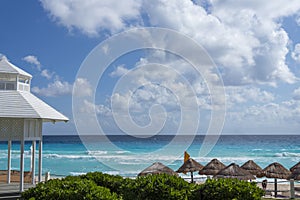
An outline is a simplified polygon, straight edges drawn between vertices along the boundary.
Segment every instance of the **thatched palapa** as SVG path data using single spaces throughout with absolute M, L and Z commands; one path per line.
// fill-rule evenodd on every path
M 285 179 L 287 179 L 291 173 L 289 170 L 288 170 L 283 166 L 279 163 L 275 162 L 269 165 L 265 168 L 263 169 L 263 173 L 258 175 L 258 177 L 262 177 L 264 176 L 268 178 Z
M 176 172 L 180 173 L 184 173 L 191 172 L 191 182 L 193 182 L 193 172 L 198 171 L 200 171 L 203 167 L 202 165 L 193 159 L 191 158 L 188 159 L 188 160 L 183 163 L 183 164 Z
M 138 174 L 138 176 L 144 176 L 150 174 L 163 174 L 163 173 L 171 175 L 175 175 L 177 176 L 178 174 L 170 168 L 159 162 L 156 162 L 154 163 L 150 166 L 148 167 Z
M 217 159 L 212 159 L 208 164 L 203 167 L 204 168 L 199 171 L 200 176 L 201 175 L 214 175 L 218 173 L 218 172 L 226 167 L 226 165 L 225 165 Z
M 225 168 L 219 171 L 214 177 L 215 178 L 236 178 L 240 180 L 251 180 L 256 178 L 249 172 L 239 167 L 237 164 L 233 163 L 231 164 Z
M 300 180 L 300 168 L 295 168 L 292 172 L 290 176 L 288 177 L 289 181 L 291 179 L 296 180 Z
M 261 174 L 262 172 L 262 168 L 258 165 L 252 160 L 250 160 L 248 161 L 241 166 L 241 168 L 246 170 L 252 174 L 253 175 Z
M 290 170 L 292 173 L 295 169 L 300 168 L 300 162 L 298 162 L 298 163 L 294 165 L 294 166 L 290 168 Z

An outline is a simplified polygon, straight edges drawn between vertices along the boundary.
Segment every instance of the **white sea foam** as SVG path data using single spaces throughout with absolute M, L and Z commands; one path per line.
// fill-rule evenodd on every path
M 102 151 L 98 150 L 100 151 L 88 151 L 88 155 L 94 155 L 92 156 L 97 155 L 103 155 L 108 154 L 108 151 Z
M 70 175 L 75 176 L 83 175 L 87 173 L 81 172 L 70 172 Z
M 300 153 L 286 152 L 282 152 L 281 153 L 277 153 L 276 152 L 275 157 L 300 157 Z

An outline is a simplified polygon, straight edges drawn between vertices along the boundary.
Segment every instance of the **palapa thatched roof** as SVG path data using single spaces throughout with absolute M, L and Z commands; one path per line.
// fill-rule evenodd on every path
M 204 168 L 199 171 L 200 176 L 201 175 L 214 175 L 218 173 L 218 172 L 226 167 L 227 166 L 222 163 L 222 162 L 217 159 L 212 159 L 208 164 L 203 167 Z
M 258 165 L 252 160 L 250 160 L 248 161 L 241 166 L 241 168 L 246 170 L 252 174 L 254 175 L 261 174 L 262 172 L 262 168 Z
M 255 177 L 249 172 L 239 167 L 237 164 L 233 163 L 231 164 L 225 168 L 219 171 L 214 177 L 215 178 L 236 178 L 240 180 L 246 180 L 255 179 Z
M 283 166 L 279 163 L 275 162 L 269 165 L 265 168 L 263 170 L 262 174 L 258 174 L 258 177 L 262 177 L 264 176 L 268 178 L 272 178 L 287 179 L 291 173 L 289 170 L 288 170 Z
M 177 173 L 170 168 L 159 162 L 156 162 L 154 163 L 150 166 L 148 167 L 138 174 L 138 176 L 144 176 L 150 174 L 161 174 L 163 173 L 173 175 L 178 175 Z
M 191 158 L 190 158 L 175 172 L 182 173 L 193 172 L 201 170 L 203 167 L 202 165 L 193 159 Z
M 294 166 L 290 168 L 290 170 L 292 173 L 295 169 L 300 168 L 300 162 L 298 162 L 298 163 L 294 165 Z
M 290 176 L 288 177 L 289 181 L 291 179 L 296 180 L 300 180 L 300 167 L 296 168 L 292 171 L 292 172 Z

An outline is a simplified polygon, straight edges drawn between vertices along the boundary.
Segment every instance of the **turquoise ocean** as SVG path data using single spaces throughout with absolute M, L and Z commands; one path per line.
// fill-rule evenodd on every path
M 49 171 L 51 175 L 59 176 L 78 175 L 93 171 L 100 171 L 106 173 L 132 177 L 136 176 L 142 170 L 158 160 L 176 171 L 183 162 L 183 156 L 184 150 L 187 150 L 191 157 L 203 165 L 207 164 L 211 159 L 216 158 L 227 165 L 233 162 L 241 165 L 250 159 L 253 160 L 263 168 L 273 162 L 278 162 L 284 165 L 288 169 L 300 161 L 300 135 L 222 135 L 212 149 L 207 155 L 203 156 L 198 153 L 205 137 L 200 135 L 194 136 L 184 136 L 174 141 L 175 136 L 169 135 L 159 135 L 143 138 L 121 135 L 116 135 L 112 136 L 87 136 L 83 137 L 75 136 L 43 136 L 43 174 Z M 1 141 L 0 146 L 0 169 L 3 170 L 7 169 L 7 143 Z M 12 148 L 12 169 L 19 169 L 19 157 L 20 147 L 19 143 L 14 142 Z M 25 150 L 25 170 L 30 170 L 30 161 L 31 143 L 26 141 Z M 187 142 L 192 140 L 191 145 Z

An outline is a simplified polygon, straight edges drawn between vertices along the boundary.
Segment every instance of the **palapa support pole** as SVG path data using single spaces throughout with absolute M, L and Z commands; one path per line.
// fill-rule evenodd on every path
M 32 150 L 31 154 L 32 152 L 31 159 L 31 171 L 32 181 L 31 179 L 32 184 L 35 184 L 35 157 L 36 145 L 36 141 L 32 141 Z
M 8 142 L 8 156 L 7 169 L 8 167 L 7 174 L 7 183 L 10 184 L 11 180 L 11 145 L 12 143 L 10 139 Z
M 193 172 L 191 170 L 191 183 L 195 182 L 193 180 Z
M 274 187 L 275 193 L 275 197 L 277 197 L 277 178 L 275 178 L 274 181 Z
M 294 183 L 294 179 L 290 179 L 290 198 L 293 199 L 295 198 L 295 192 Z

